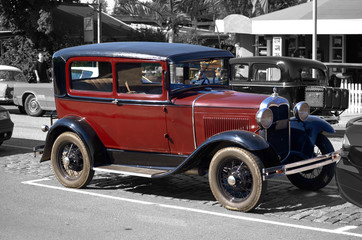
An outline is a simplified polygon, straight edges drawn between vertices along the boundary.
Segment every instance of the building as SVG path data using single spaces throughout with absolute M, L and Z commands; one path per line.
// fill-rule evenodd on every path
M 308 2 L 299 5 L 250 19 L 239 15 L 231 15 L 222 20 L 217 23 L 226 32 L 236 34 L 237 43 L 240 47 L 239 56 L 262 55 L 277 55 L 297 57 L 312 58 L 312 45 L 313 23 L 312 17 L 313 11 L 313 2 Z M 355 82 L 362 82 L 362 46 L 362 28 L 360 27 L 362 23 L 362 1 L 358 0 L 318 0 L 317 5 L 317 59 L 325 63 L 330 66 L 330 75 L 341 73 L 351 75 Z

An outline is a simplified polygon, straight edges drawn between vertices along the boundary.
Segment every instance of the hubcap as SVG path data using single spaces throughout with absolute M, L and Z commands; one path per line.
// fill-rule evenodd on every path
M 220 167 L 219 174 L 219 183 L 222 190 L 226 198 L 233 202 L 241 202 L 248 198 L 252 191 L 253 187 L 253 178 L 250 170 L 247 165 L 243 162 L 237 159 L 230 159 L 229 161 L 225 161 L 222 167 Z
M 236 178 L 232 175 L 230 175 L 227 179 L 227 181 L 230 186 L 234 186 L 236 183 Z

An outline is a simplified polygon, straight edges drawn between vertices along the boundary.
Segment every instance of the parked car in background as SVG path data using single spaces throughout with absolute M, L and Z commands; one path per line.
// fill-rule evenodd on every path
M 341 159 L 336 165 L 336 171 L 335 176 L 340 195 L 346 200 L 362 208 L 362 140 L 362 116 L 350 120 L 346 125 L 346 129 L 342 146 L 341 153 Z
M 27 114 L 31 116 L 41 116 L 47 111 L 55 111 L 55 103 L 54 96 L 53 83 L 19 83 L 14 84 L 14 90 L 13 103 L 18 107 L 20 111 Z
M 286 175 L 294 185 L 302 189 L 315 190 L 322 188 L 329 183 L 334 175 L 334 163 L 337 159 L 332 145 L 323 133 L 335 131 L 326 121 L 314 116 L 309 116 L 309 105 L 303 101 L 294 106 L 294 117 L 289 118 L 290 108 L 288 100 L 278 95 L 276 88 L 273 94 L 264 95 L 236 92 L 228 88 L 229 65 L 228 60 L 234 56 L 228 51 L 195 45 L 145 42 L 122 42 L 79 46 L 60 50 L 53 55 L 55 100 L 57 113 L 59 118 L 50 128 L 45 126 L 41 129 L 48 131 L 45 146 L 35 148 L 42 153 L 41 162 L 51 160 L 54 173 L 60 183 L 67 187 L 78 188 L 85 187 L 92 179 L 95 171 L 123 174 L 152 178 L 161 178 L 176 174 L 195 174 L 208 176 L 211 190 L 216 199 L 226 208 L 241 211 L 250 211 L 259 205 L 266 190 L 267 179 L 281 175 Z M 205 82 L 190 84 L 196 74 L 201 75 L 205 63 L 208 67 L 208 71 L 221 72 L 217 82 L 211 79 L 214 75 L 205 75 Z M 73 75 L 73 67 L 97 67 L 97 74 L 90 76 Z
M 0 65 L 0 103 L 3 104 L 13 104 L 13 98 L 14 84 L 17 83 L 23 83 L 27 82 L 26 78 L 22 71 L 19 69 L 15 67 L 4 65 Z
M 9 112 L 5 108 L 1 107 L 0 108 L 0 145 L 6 140 L 10 139 L 12 135 L 13 131 L 14 124 L 11 120 Z
M 55 103 L 54 98 L 53 83 L 29 83 L 21 70 L 15 67 L 3 65 L 0 65 L 0 104 L 5 104 L 16 105 L 19 109 L 21 113 L 26 113 L 31 116 L 39 116 L 43 115 L 45 111 L 50 111 L 55 110 Z
M 230 83 L 231 88 L 237 91 L 253 93 L 269 93 L 274 87 L 278 87 L 278 94 L 288 99 L 289 103 L 293 106 L 298 102 L 303 101 L 307 102 L 310 106 L 311 114 L 316 115 L 331 123 L 337 123 L 339 119 L 338 117 L 344 110 L 348 108 L 349 100 L 349 94 L 348 90 L 329 86 L 329 81 L 327 71 L 327 67 L 321 62 L 308 59 L 285 57 L 248 57 L 244 58 L 235 58 L 230 61 L 232 71 Z

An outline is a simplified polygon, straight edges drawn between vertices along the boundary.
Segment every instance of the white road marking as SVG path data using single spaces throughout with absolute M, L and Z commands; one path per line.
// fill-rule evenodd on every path
M 355 226 L 346 226 L 336 229 L 330 229 L 313 227 L 295 224 L 286 223 L 268 220 L 243 216 L 228 214 L 209 211 L 198 209 L 184 207 L 173 205 L 166 204 L 162 204 L 151 202 L 126 198 L 118 197 L 102 194 L 90 192 L 83 190 L 47 185 L 38 182 L 52 180 L 48 178 L 42 178 L 44 179 L 39 179 L 21 182 L 24 184 L 42 187 L 52 189 L 70 192 L 76 193 L 109 199 L 128 202 L 146 205 L 151 205 L 166 208 L 179 210 L 192 212 L 215 216 L 241 220 L 268 224 L 272 225 L 276 225 L 293 228 L 308 230 L 319 232 L 329 233 L 334 234 L 352 236 L 362 238 L 362 234 L 356 233 L 346 232 L 349 230 L 358 228 Z

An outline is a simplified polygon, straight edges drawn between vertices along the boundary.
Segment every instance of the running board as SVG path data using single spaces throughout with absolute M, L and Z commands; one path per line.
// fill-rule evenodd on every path
M 132 176 L 136 176 L 150 178 L 161 177 L 164 175 L 166 175 L 172 171 L 173 170 L 158 169 L 150 168 L 138 167 L 134 167 L 119 165 L 112 164 L 110 165 L 101 166 L 97 167 L 93 167 L 94 172 L 95 171 L 113 173 L 127 175 Z

